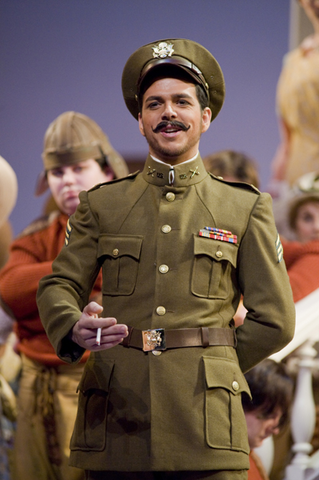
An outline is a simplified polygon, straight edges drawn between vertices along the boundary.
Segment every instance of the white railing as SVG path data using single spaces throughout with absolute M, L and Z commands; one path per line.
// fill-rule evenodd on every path
M 313 396 L 312 379 L 313 375 L 319 375 L 319 360 L 314 346 L 319 340 L 319 288 L 295 304 L 296 308 L 296 328 L 293 340 L 279 352 L 270 357 L 276 361 L 287 360 L 288 369 L 296 373 L 296 387 L 291 419 L 291 426 L 293 442 L 292 451 L 294 455 L 291 462 L 286 469 L 285 480 L 319 480 L 319 451 L 311 455 L 312 449 L 311 443 L 316 421 L 315 404 Z M 270 438 L 264 446 L 256 450 L 260 456 L 268 473 L 271 468 L 273 443 Z

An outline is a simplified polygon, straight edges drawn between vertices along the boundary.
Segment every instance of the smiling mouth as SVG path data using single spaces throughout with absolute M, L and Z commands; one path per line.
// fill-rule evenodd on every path
M 152 127 L 152 129 L 154 133 L 164 132 L 165 133 L 175 133 L 179 131 L 188 131 L 190 127 L 189 125 L 188 127 L 181 122 L 175 121 L 167 122 L 169 121 L 162 121 L 153 129 Z

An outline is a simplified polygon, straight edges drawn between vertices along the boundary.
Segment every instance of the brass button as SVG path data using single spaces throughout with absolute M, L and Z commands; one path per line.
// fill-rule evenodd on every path
M 170 233 L 172 228 L 171 227 L 170 225 L 163 225 L 161 228 L 162 232 L 165 233 Z
M 233 381 L 232 384 L 232 386 L 233 390 L 238 391 L 239 389 L 239 385 L 237 381 Z
M 172 192 L 168 192 L 166 195 L 166 197 L 167 201 L 172 202 L 175 200 L 175 194 Z
M 167 265 L 163 264 L 164 265 L 160 265 L 159 268 L 160 273 L 163 273 L 164 274 L 168 272 L 169 271 L 169 267 Z
M 223 254 L 219 249 L 216 253 L 216 257 L 219 258 L 220 258 L 224 255 Z
M 153 350 L 152 353 L 154 356 L 158 356 L 162 354 L 162 351 L 157 350 Z
M 112 252 L 114 256 L 118 256 L 119 252 L 119 249 L 116 248 L 112 250 L 114 251 Z
M 161 306 L 158 306 L 156 309 L 156 313 L 161 316 L 165 315 L 166 311 L 165 307 Z

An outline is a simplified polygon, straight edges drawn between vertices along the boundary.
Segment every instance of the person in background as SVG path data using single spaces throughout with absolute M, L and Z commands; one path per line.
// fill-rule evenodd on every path
M 285 195 L 287 186 L 290 187 L 304 174 L 314 171 L 319 171 L 319 79 L 318 69 L 319 59 L 319 8 L 317 0 L 299 0 L 299 3 L 304 10 L 313 27 L 314 33 L 303 40 L 300 46 L 288 53 L 285 57 L 277 88 L 277 108 L 281 138 L 281 142 L 272 161 L 272 177 L 269 186 L 269 190 L 274 197 Z
M 309 172 L 298 179 L 292 187 L 287 191 L 286 198 L 282 198 L 280 203 L 281 209 L 275 198 L 274 205 L 275 209 L 282 219 L 281 225 L 286 225 L 285 229 L 280 235 L 283 248 L 283 253 L 293 294 L 294 302 L 298 302 L 319 288 L 319 174 L 315 172 Z M 275 438 L 275 446 L 278 456 L 275 460 L 271 475 L 272 479 L 282 479 L 284 467 L 289 459 L 289 454 L 292 444 L 290 429 L 288 428 Z M 315 452 L 319 447 L 319 390 L 318 379 L 314 375 L 313 382 L 313 391 L 316 407 L 316 429 L 311 443 Z M 318 343 L 314 346 L 318 351 Z M 275 212 L 275 217 L 280 218 Z
M 225 181 L 244 182 L 253 185 L 258 189 L 260 184 L 257 162 L 253 158 L 242 152 L 227 149 L 225 150 L 218 151 L 204 157 L 203 160 L 205 166 L 207 170 L 217 176 L 221 176 Z
M 296 241 L 288 241 L 282 235 L 281 238 L 285 260 L 293 294 L 294 302 L 297 302 L 318 288 L 319 288 L 319 173 L 315 172 L 310 172 L 299 179 L 292 189 L 291 198 L 288 204 L 288 222 L 291 229 L 295 235 Z
M 270 359 L 266 359 L 245 374 L 245 377 L 251 393 L 251 398 L 245 391 L 242 396 L 242 403 L 247 424 L 248 438 L 250 449 L 250 468 L 248 472 L 248 480 L 268 480 L 268 477 L 260 459 L 254 449 L 261 446 L 264 440 L 270 436 L 278 434 L 281 429 L 287 424 L 293 396 L 293 380 L 288 373 L 285 365 Z
M 10 164 L 2 157 L 0 155 L 0 173 L 1 171 L 0 180 L 0 269 L 3 267 L 7 260 L 9 255 L 9 246 L 11 242 L 13 233 L 11 225 L 8 219 L 16 203 L 18 191 L 18 184 L 16 175 Z
M 13 351 L 11 340 L 13 325 L 13 320 L 3 308 L 0 296 L 0 479 L 5 480 L 10 480 L 10 470 L 9 466 L 12 449 L 16 416 L 16 399 L 15 394 L 11 387 L 10 382 L 14 380 L 18 376 L 20 368 L 19 358 Z M 10 165 L 4 158 L 0 156 L 0 270 L 5 264 L 9 255 L 9 247 L 12 237 L 12 230 L 11 225 L 8 219 L 16 203 L 18 191 L 18 184 L 16 174 Z
M 243 373 L 291 340 L 294 330 L 294 308 L 286 268 L 281 258 L 277 233 L 272 214 L 270 196 L 247 184 L 225 182 L 207 172 L 199 152 L 200 139 L 220 110 L 224 99 L 224 79 L 219 64 L 207 49 L 192 40 L 175 38 L 155 41 L 141 47 L 128 58 L 122 74 L 122 90 L 127 107 L 138 123 L 139 130 L 148 143 L 149 151 L 143 171 L 116 182 L 80 194 L 80 204 L 71 218 L 65 246 L 53 264 L 53 272 L 40 281 L 37 298 L 41 319 L 60 358 L 69 363 L 77 363 L 87 348 L 92 351 L 79 387 L 79 408 L 71 444 L 70 464 L 84 469 L 88 480 L 115 479 L 233 480 L 246 479 L 249 466 L 247 431 L 241 403 L 241 392 L 247 389 Z M 89 293 L 100 268 L 103 274 L 103 308 L 89 300 Z M 243 293 L 248 311 L 244 324 L 234 332 L 233 316 Z
M 79 202 L 79 193 L 92 187 L 96 184 L 110 181 L 128 174 L 127 166 L 123 159 L 112 147 L 103 131 L 91 118 L 77 112 L 70 111 L 60 114 L 49 126 L 44 137 L 43 159 L 44 169 L 39 176 L 36 187 L 36 195 L 42 194 L 49 188 L 58 210 L 33 222 L 12 242 L 9 259 L 0 273 L 0 289 L 2 300 L 15 318 L 18 341 L 17 347 L 22 359 L 22 374 L 19 388 L 17 429 L 15 438 L 12 480 L 72 480 L 85 478 L 82 471 L 68 466 L 69 452 L 69 443 L 77 408 L 77 387 L 90 352 L 85 353 L 78 365 L 66 365 L 57 357 L 41 323 L 36 303 L 36 293 L 40 279 L 52 271 L 52 263 L 65 241 L 65 234 L 69 217 L 75 210 Z M 93 288 L 91 298 L 101 302 L 101 276 L 99 276 Z

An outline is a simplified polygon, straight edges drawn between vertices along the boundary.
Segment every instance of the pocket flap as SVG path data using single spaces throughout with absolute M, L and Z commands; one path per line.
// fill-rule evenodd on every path
M 211 257 L 216 261 L 229 261 L 235 268 L 237 265 L 238 244 L 236 244 L 225 242 L 204 237 L 194 236 L 194 255 L 206 255 Z
M 250 390 L 246 380 L 238 364 L 234 361 L 230 359 L 217 357 L 204 357 L 203 358 L 205 369 L 206 384 L 208 388 L 223 388 L 229 391 L 235 395 L 245 392 L 251 397 Z
M 116 258 L 123 256 L 130 256 L 136 259 L 139 259 L 143 240 L 143 236 L 123 235 L 118 235 L 104 234 L 99 237 L 98 250 L 98 257 L 106 255 L 111 257 Z
M 101 369 L 97 368 L 93 370 L 86 364 L 85 371 L 80 381 L 78 386 L 77 391 L 84 393 L 90 390 L 101 390 L 108 393 L 110 381 L 114 367 L 114 361 L 110 360 L 101 364 Z

